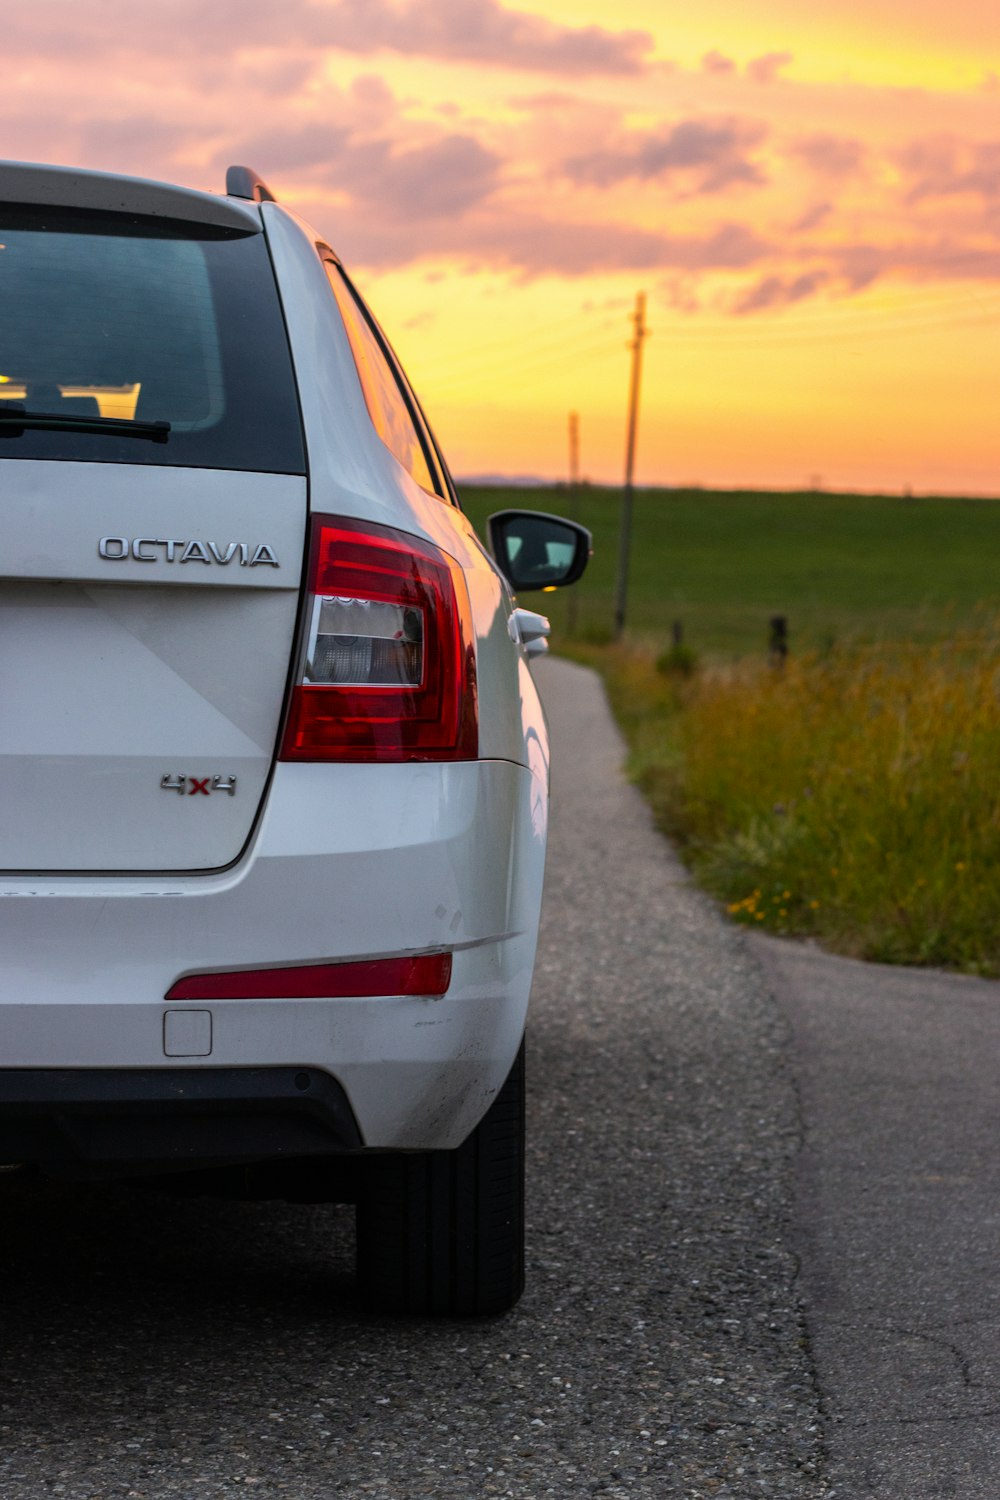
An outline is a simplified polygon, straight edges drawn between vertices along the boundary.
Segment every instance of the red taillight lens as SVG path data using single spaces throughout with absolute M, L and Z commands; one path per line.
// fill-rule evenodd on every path
M 197 974 L 177 981 L 166 994 L 166 1001 L 274 998 L 361 998 L 391 996 L 439 996 L 447 991 L 451 979 L 452 956 L 449 952 L 387 959 Z
M 309 591 L 305 660 L 291 699 L 280 760 L 404 761 L 474 759 L 478 750 L 474 652 L 465 582 L 457 565 L 433 545 L 394 529 L 326 516 L 313 518 L 308 569 Z

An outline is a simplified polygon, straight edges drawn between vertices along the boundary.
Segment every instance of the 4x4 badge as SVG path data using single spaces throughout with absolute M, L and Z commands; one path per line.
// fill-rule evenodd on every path
M 173 791 L 182 796 L 209 795 L 213 792 L 225 792 L 230 796 L 236 795 L 237 779 L 236 775 L 195 777 L 184 774 L 166 774 L 161 778 L 160 789 Z

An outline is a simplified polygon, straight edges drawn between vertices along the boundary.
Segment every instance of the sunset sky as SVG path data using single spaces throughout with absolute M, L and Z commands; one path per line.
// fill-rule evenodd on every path
M 0 97 L 4 156 L 137 173 L 219 191 L 228 162 L 247 162 L 331 241 L 371 300 L 421 395 L 455 472 L 566 476 L 568 412 L 580 412 L 582 471 L 594 480 L 620 482 L 623 462 L 630 311 L 641 288 L 650 303 L 637 472 L 639 482 L 800 486 L 816 475 L 828 487 L 1000 494 L 1000 6 L 981 0 L 738 0 L 618 0 L 525 0 L 521 6 L 490 0 L 178 0 L 51 0 L 5 12 Z

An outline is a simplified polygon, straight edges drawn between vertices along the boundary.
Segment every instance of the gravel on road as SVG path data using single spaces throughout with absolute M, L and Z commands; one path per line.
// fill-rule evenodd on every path
M 538 1500 L 571 1496 L 811 1500 L 826 1494 L 819 1409 L 788 1239 L 792 1167 L 800 1126 L 784 1027 L 741 937 L 691 885 L 620 769 L 622 747 L 595 676 L 567 662 L 545 661 L 537 673 L 553 724 L 554 810 L 545 914 L 529 1037 L 529 1257 L 527 1294 L 505 1319 L 430 1324 L 366 1317 L 354 1298 L 351 1210 L 174 1199 L 129 1191 L 0 1179 L 3 1336 L 0 1358 L 0 1493 L 7 1500 L 264 1496 Z

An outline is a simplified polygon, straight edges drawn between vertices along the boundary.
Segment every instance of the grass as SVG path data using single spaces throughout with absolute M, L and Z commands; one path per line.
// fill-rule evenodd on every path
M 702 886 L 724 902 L 734 920 L 757 929 L 813 937 L 834 950 L 869 959 L 1000 975 L 1000 775 L 1000 502 L 932 499 L 657 492 L 637 498 L 629 639 L 625 645 L 596 644 L 610 621 L 617 497 L 611 492 L 586 493 L 577 513 L 594 530 L 598 548 L 588 591 L 577 602 L 577 637 L 567 640 L 567 596 L 546 596 L 558 643 L 599 668 L 630 745 L 630 770 Z M 565 494 L 497 491 L 466 496 L 474 520 L 509 503 L 568 513 Z M 792 653 L 784 669 L 766 661 L 767 617 L 777 611 L 789 616 Z M 679 617 L 686 627 L 683 647 L 672 645 L 670 626 Z
M 985 634 L 925 649 L 855 649 L 791 662 L 784 670 L 757 663 L 711 668 L 692 678 L 664 676 L 645 652 L 604 652 L 609 691 L 630 739 L 632 772 L 650 799 L 661 826 L 675 838 L 700 885 L 725 902 L 734 920 L 778 933 L 813 936 L 836 951 L 879 961 L 948 967 L 986 975 L 1000 975 L 1000 660 L 999 637 Z
M 630 636 L 666 645 L 674 619 L 682 621 L 685 642 L 700 655 L 730 657 L 764 652 L 771 614 L 787 615 L 792 652 L 825 651 L 838 644 L 879 640 L 908 642 L 935 641 L 992 616 L 1000 607 L 1000 501 L 821 494 L 647 490 L 635 495 L 628 620 Z M 570 592 L 545 597 L 556 640 L 568 638 L 571 610 L 581 639 L 608 640 L 613 617 L 620 492 L 583 487 L 575 498 L 567 490 L 464 489 L 462 502 L 482 534 L 489 511 L 516 506 L 577 516 L 595 535 L 595 556 L 571 603 Z

